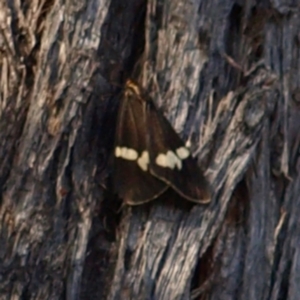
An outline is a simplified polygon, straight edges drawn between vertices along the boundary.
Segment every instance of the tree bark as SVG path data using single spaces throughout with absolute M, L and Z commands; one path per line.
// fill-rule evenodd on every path
M 188 2 L 167 0 L 91 1 L 2 1 L 0 5 L 1 84 L 0 89 L 0 299 L 270 299 L 300 299 L 299 221 L 300 181 L 298 160 L 300 136 L 299 99 L 299 6 L 292 7 L 288 1 L 247 1 L 221 0 Z M 191 142 L 191 148 L 212 187 L 212 199 L 209 205 L 191 204 L 169 191 L 151 203 L 135 207 L 127 207 L 114 194 L 111 186 L 114 133 L 118 104 L 121 99 L 124 80 L 130 77 L 138 81 L 165 115 L 182 138 Z

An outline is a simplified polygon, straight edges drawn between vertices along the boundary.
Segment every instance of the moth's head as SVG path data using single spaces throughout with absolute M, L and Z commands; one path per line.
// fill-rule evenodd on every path
M 130 95 L 134 95 L 140 98 L 142 98 L 142 93 L 140 89 L 136 83 L 130 79 L 127 79 L 125 85 L 125 94 Z

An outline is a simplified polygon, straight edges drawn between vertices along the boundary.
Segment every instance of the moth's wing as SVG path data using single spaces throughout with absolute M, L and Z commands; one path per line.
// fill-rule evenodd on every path
M 150 159 L 150 170 L 153 175 L 162 180 L 172 187 L 177 193 L 188 200 L 200 203 L 205 203 L 210 202 L 211 194 L 209 185 L 202 172 L 181 139 L 166 118 L 157 110 L 152 102 L 149 102 L 147 109 L 147 114 L 150 137 L 149 143 Z
M 148 128 L 146 128 L 146 103 L 139 99 L 138 100 L 134 94 L 127 95 L 125 94 L 121 100 L 118 116 L 117 123 L 115 141 L 114 178 L 114 184 L 115 192 L 123 199 L 125 203 L 132 205 L 138 205 L 152 200 L 156 198 L 165 191 L 168 187 L 165 183 L 152 175 L 149 171 L 149 164 L 145 163 L 147 170 L 143 170 L 139 165 L 137 159 L 125 159 L 121 157 L 116 157 L 117 152 L 121 149 L 129 149 L 132 153 L 137 152 L 139 159 L 144 152 L 148 150 L 147 139 L 148 141 Z

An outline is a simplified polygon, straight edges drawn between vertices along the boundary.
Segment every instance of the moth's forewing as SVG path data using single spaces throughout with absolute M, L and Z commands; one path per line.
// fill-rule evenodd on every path
M 183 142 L 166 118 L 156 109 L 153 103 L 149 101 L 147 107 L 147 111 L 146 115 L 147 119 L 149 134 L 149 144 L 148 148 L 150 153 L 150 169 L 152 174 L 172 187 L 175 191 L 188 200 L 200 203 L 206 203 L 210 201 L 211 195 L 209 186 L 202 172 L 198 166 L 196 161 L 191 155 L 189 151 L 185 146 Z
M 148 147 L 147 143 L 148 137 L 148 130 L 146 120 L 146 102 L 133 90 L 130 87 L 126 86 L 120 105 L 117 122 L 115 142 L 114 179 L 114 185 L 115 191 L 127 204 L 136 205 L 150 201 L 156 198 L 168 188 L 165 183 L 152 175 L 149 171 L 149 162 L 147 163 L 147 157 Z

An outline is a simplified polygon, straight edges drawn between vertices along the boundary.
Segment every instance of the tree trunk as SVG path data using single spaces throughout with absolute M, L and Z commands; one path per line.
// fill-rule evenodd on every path
M 298 162 L 300 135 L 298 67 L 299 63 L 299 7 L 290 6 L 289 1 L 242 1 L 224 0 L 187 2 L 170 0 L 88 1 L 12 1 L 0 1 L 1 92 L 0 105 L 0 299 L 273 299 L 300 299 L 299 217 L 300 181 Z M 191 142 L 191 148 L 212 187 L 211 203 L 204 205 L 190 203 L 169 191 L 150 203 L 134 207 L 125 206 L 111 190 L 112 158 L 117 110 L 125 78 L 136 79 L 165 115 L 182 138 Z

